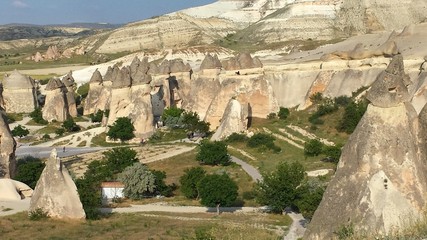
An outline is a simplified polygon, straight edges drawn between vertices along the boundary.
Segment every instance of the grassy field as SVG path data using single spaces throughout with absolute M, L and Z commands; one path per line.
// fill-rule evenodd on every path
M 217 239 L 279 239 L 288 225 L 290 224 L 290 219 L 283 215 L 279 220 L 275 215 L 259 214 L 230 214 L 224 213 L 218 216 L 214 214 L 179 214 L 161 213 L 145 214 L 141 213 L 129 214 L 114 214 L 106 218 L 96 221 L 87 221 L 81 222 L 47 219 L 40 221 L 32 221 L 28 219 L 26 211 L 15 215 L 0 218 L 0 234 L 2 240 L 16 239 L 106 239 L 196 239 L 196 231 L 199 239 L 209 239 L 206 237 L 213 237 Z

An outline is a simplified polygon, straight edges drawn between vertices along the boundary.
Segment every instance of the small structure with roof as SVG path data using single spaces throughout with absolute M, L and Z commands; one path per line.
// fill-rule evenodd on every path
M 123 189 L 124 191 L 124 184 L 121 182 L 103 182 L 102 181 L 101 186 L 102 199 L 109 201 L 110 200 L 120 198 L 124 198 Z

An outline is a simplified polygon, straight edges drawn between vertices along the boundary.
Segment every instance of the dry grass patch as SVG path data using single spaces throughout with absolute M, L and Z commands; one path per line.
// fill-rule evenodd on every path
M 165 214 L 144 214 L 140 213 L 130 214 L 114 214 L 107 218 L 97 221 L 90 221 L 82 222 L 47 219 L 43 221 L 30 221 L 25 212 L 14 215 L 0 218 L 0 233 L 3 239 L 96 239 L 180 239 L 194 239 L 196 231 L 204 233 L 217 239 L 277 239 L 280 237 L 278 229 L 283 229 L 283 225 L 274 225 L 274 220 L 267 219 L 260 215 L 240 215 L 230 216 L 227 214 L 222 214 L 218 217 L 214 214 L 187 214 L 183 215 Z

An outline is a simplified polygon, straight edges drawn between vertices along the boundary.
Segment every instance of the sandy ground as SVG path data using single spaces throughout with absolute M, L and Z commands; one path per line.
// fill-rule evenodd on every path
M 27 211 L 30 205 L 30 198 L 28 198 L 18 201 L 6 201 L 0 200 L 0 216 L 12 215 L 13 214 L 24 211 Z
M 46 142 L 36 145 L 37 146 L 52 146 L 59 143 L 64 143 L 66 144 L 61 144 L 71 147 L 78 147 L 76 146 L 90 147 L 91 141 L 92 143 L 92 138 L 104 132 L 105 132 L 105 127 L 96 127 L 98 128 L 94 128 L 80 132 L 62 137 L 51 141 Z

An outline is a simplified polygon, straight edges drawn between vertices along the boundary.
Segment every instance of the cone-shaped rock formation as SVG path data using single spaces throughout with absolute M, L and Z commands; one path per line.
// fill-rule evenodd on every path
M 57 155 L 56 149 L 53 149 L 44 169 L 36 185 L 30 204 L 29 212 L 33 211 L 39 208 L 46 212 L 51 218 L 68 219 L 85 219 L 85 213 L 77 191 L 77 187 L 71 178 L 66 168 L 62 165 L 61 161 Z
M 406 227 L 421 217 L 426 201 L 425 194 L 427 190 L 424 148 L 419 142 L 420 128 L 417 114 L 412 105 L 408 103 L 407 92 L 404 82 L 404 76 L 402 56 L 395 56 L 385 72 L 379 76 L 367 96 L 372 102 L 344 148 L 334 177 L 329 184 L 321 202 L 305 234 L 304 239 L 330 239 L 337 237 L 334 233 L 344 226 L 352 225 L 357 234 L 386 234 Z

